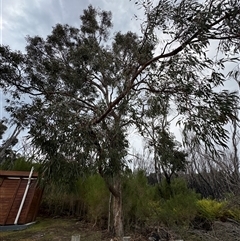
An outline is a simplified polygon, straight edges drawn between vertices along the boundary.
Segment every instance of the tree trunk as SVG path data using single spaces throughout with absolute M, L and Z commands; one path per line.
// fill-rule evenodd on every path
M 161 176 L 159 161 L 157 157 L 157 151 L 155 146 L 154 151 L 154 159 L 155 173 L 157 181 L 158 186 L 161 182 L 160 174 Z
M 108 232 L 110 232 L 111 228 L 111 215 L 112 217 L 111 213 L 112 201 L 112 193 L 110 192 L 109 200 L 108 213 Z
M 110 191 L 112 195 L 112 206 L 113 224 L 114 233 L 118 238 L 122 238 L 124 234 L 123 225 L 123 219 L 122 200 L 121 179 L 119 177 L 115 177 L 113 181 L 113 185 L 109 184 L 109 182 L 108 181 L 108 186 Z
M 233 154 L 233 163 L 234 171 L 233 169 L 234 185 L 237 187 L 235 191 L 237 194 L 239 191 L 239 185 L 238 185 L 240 178 L 239 173 L 239 169 L 240 165 L 238 153 L 239 136 L 238 129 L 237 120 L 234 120 L 233 123 L 233 132 L 232 136 Z M 238 112 L 236 112 L 236 115 L 238 115 Z
M 114 225 L 113 223 L 115 235 L 118 237 L 122 238 L 124 234 L 123 230 L 122 209 L 122 197 L 121 192 L 119 196 L 113 196 L 113 217 Z

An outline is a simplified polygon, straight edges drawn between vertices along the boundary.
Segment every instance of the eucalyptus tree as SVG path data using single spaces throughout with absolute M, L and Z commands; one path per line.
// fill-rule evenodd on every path
M 114 230 L 118 236 L 123 236 L 122 211 L 121 174 L 126 164 L 125 158 L 128 146 L 126 132 L 131 122 L 128 116 L 129 109 L 133 108 L 135 92 L 129 92 L 131 87 L 129 80 L 133 66 L 139 65 L 140 60 L 152 57 L 148 45 L 141 47 L 139 38 L 136 34 L 129 32 L 123 34 L 119 32 L 114 35 L 111 45 L 109 45 L 109 31 L 112 25 L 111 20 L 111 13 L 104 11 L 100 12 L 91 6 L 80 16 L 82 24 L 79 29 L 59 24 L 54 27 L 52 33 L 45 40 L 39 36 L 27 38 L 26 55 L 19 52 L 11 52 L 8 47 L 2 49 L 2 71 L 1 79 L 5 80 L 14 99 L 9 100 L 10 104 L 6 109 L 12 113 L 11 117 L 28 128 L 33 144 L 41 148 L 42 154 L 46 159 L 44 173 L 48 178 L 69 179 L 90 167 L 99 172 L 104 179 L 113 197 Z M 21 92 L 31 97 L 28 102 L 22 103 Z M 103 115 L 106 109 L 110 110 L 107 115 Z M 115 98 L 120 98 L 121 95 L 121 101 L 116 102 Z M 71 169 L 67 163 L 73 163 Z
M 83 12 L 80 28 L 57 24 L 46 40 L 38 36 L 27 38 L 26 54 L 12 51 L 8 46 L 1 46 L 0 69 L 0 86 L 13 97 L 7 109 L 15 121 L 28 127 L 34 144 L 40 147 L 48 162 L 50 174 L 59 171 L 65 162 L 73 162 L 82 167 L 94 165 L 105 179 L 111 192 L 116 199 L 116 207 L 120 208 L 115 214 L 115 231 L 119 237 L 123 232 L 121 220 L 121 195 L 119 178 L 124 167 L 127 147 L 126 128 L 135 120 L 144 115 L 140 110 L 145 110 L 138 105 L 144 105 L 147 98 L 153 93 L 161 98 L 168 95 L 174 104 L 179 115 L 179 123 L 183 125 L 185 133 L 189 131 L 196 133 L 195 143 L 203 142 L 209 150 L 215 151 L 215 143 L 225 146 L 228 135 L 223 126 L 236 118 L 235 112 L 238 96 L 226 90 L 222 91 L 216 88 L 223 85 L 232 74 L 224 75 L 225 64 L 238 61 L 240 23 L 239 0 L 219 0 L 193 1 L 188 0 L 172 1 L 162 0 L 153 2 L 149 0 L 137 2 L 145 11 L 141 37 L 129 31 L 125 34 L 118 32 L 110 36 L 111 22 L 111 13 L 104 11 L 100 12 L 91 6 Z M 207 52 L 216 47 L 214 57 Z M 28 99 L 27 103 L 23 98 L 24 94 Z M 73 171 L 82 170 L 75 167 Z

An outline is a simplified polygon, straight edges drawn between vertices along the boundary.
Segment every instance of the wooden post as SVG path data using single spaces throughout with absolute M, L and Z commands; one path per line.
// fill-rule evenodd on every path
M 72 241 L 80 241 L 80 235 L 72 235 L 71 240 Z
M 32 167 L 29 175 L 27 184 L 22 198 L 19 209 L 18 210 L 14 223 L 15 226 L 18 222 L 20 215 L 22 211 L 23 206 L 25 202 L 27 194 L 28 193 L 31 182 L 31 178 L 34 170 L 34 167 Z

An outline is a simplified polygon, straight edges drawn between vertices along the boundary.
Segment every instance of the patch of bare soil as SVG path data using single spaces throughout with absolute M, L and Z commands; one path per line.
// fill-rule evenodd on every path
M 88 223 L 74 219 L 50 218 L 40 218 L 37 223 L 27 228 L 26 230 L 9 232 L 0 232 L 0 241 L 47 241 L 70 241 L 72 235 L 80 235 L 82 241 L 96 241 L 101 240 L 106 241 L 110 241 L 112 237 L 107 231 L 99 228 L 95 227 Z M 160 228 L 159 231 L 160 241 L 180 240 L 189 241 L 240 241 L 240 224 L 232 220 L 229 220 L 226 222 L 217 221 L 213 223 L 212 230 L 206 231 L 199 229 L 187 229 L 185 230 L 182 228 L 172 230 L 168 230 L 164 228 Z M 130 234 L 131 238 L 131 241 L 144 241 L 148 240 L 150 233 L 143 235 L 137 232 Z

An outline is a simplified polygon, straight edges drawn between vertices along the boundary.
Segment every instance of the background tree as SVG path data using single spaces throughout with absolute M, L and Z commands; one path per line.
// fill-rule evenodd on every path
M 189 156 L 187 157 L 189 164 L 186 169 L 187 171 L 186 176 L 189 183 L 189 186 L 193 188 L 204 197 L 208 197 L 210 196 L 213 198 L 220 199 L 225 198 L 226 194 L 238 196 L 239 190 L 239 173 L 238 164 L 236 161 L 236 157 L 240 154 L 235 152 L 237 146 L 235 146 L 239 141 L 239 136 L 235 134 L 238 133 L 238 129 L 234 129 L 230 131 L 230 136 L 232 143 L 229 142 L 229 150 L 223 149 L 220 151 L 218 156 L 214 156 L 213 153 L 208 152 L 203 146 L 189 146 L 188 149 Z M 190 135 L 189 137 L 190 141 L 191 139 Z
M 158 138 L 157 149 L 157 153 L 160 159 L 160 163 L 161 169 L 165 177 L 167 184 L 170 185 L 171 183 L 171 179 L 175 173 L 176 174 L 178 173 L 176 172 L 184 171 L 186 167 L 187 163 L 187 158 L 186 160 L 187 154 L 179 148 L 182 146 L 176 141 L 174 139 L 169 133 L 165 131 L 161 131 L 159 134 Z
M 0 164 L 2 164 L 7 161 L 13 161 L 15 160 L 17 154 L 15 149 L 14 151 L 13 148 L 18 142 L 18 140 L 17 138 L 19 134 L 21 131 L 21 127 L 18 125 L 15 127 L 10 136 L 6 138 L 6 140 L 2 139 L 4 138 L 3 135 L 7 133 L 6 132 L 8 129 L 7 125 L 6 125 L 3 123 L 7 121 L 2 120 L 0 123 L 0 138 L 2 141 L 0 149 Z
M 169 96 L 160 96 L 158 95 L 154 96 L 153 94 L 147 98 L 146 105 L 144 109 L 145 114 L 143 118 L 137 124 L 139 131 L 146 141 L 148 147 L 152 153 L 154 161 L 155 171 L 158 184 L 160 184 L 161 180 L 161 175 L 163 174 L 168 184 L 170 185 L 172 176 L 180 171 L 184 171 L 187 164 L 186 158 L 187 154 L 181 150 L 181 143 L 175 140 L 174 134 L 170 132 L 170 124 L 177 116 L 173 117 L 171 114 L 173 111 L 170 105 L 170 100 Z

